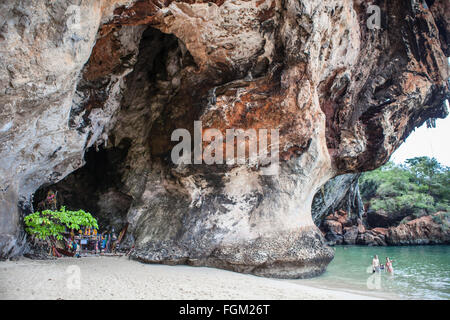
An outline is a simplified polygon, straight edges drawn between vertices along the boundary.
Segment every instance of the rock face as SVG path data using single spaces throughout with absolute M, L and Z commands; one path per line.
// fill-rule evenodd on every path
M 361 174 L 343 174 L 328 181 L 315 195 L 313 201 L 311 211 L 313 219 L 316 225 L 320 226 L 325 217 L 339 210 L 343 210 L 349 214 L 351 219 L 361 218 L 364 211 L 364 208 L 359 189 L 358 180 Z
M 0 196 L 2 214 L 0 224 L 0 257 L 6 257 L 24 252 L 21 216 L 33 210 L 33 194 L 39 188 L 35 198 L 49 186 L 59 191 L 67 205 L 83 205 L 112 225 L 129 221 L 128 241 L 136 246 L 132 257 L 145 262 L 207 265 L 266 276 L 294 278 L 319 275 L 334 255 L 312 220 L 311 205 L 315 194 L 328 179 L 341 174 L 373 169 L 383 164 L 414 128 L 430 118 L 446 117 L 444 101 L 448 96 L 447 40 L 445 1 L 432 1 L 426 7 L 419 1 L 379 1 L 381 24 L 379 29 L 368 28 L 369 17 L 366 1 L 354 0 L 286 0 L 146 1 L 104 0 L 41 2 L 19 0 L 0 4 L 0 106 Z M 170 158 L 172 130 L 185 128 L 192 133 L 195 119 L 203 122 L 203 130 L 214 128 L 223 133 L 230 128 L 279 130 L 279 144 L 270 147 L 279 150 L 279 174 L 267 175 L 268 168 L 246 165 L 174 165 Z M 344 241 L 353 242 L 355 230 L 351 229 Z M 100 155 L 83 158 L 89 148 Z M 94 180 L 90 168 L 99 168 Z
M 367 245 L 372 246 L 434 244 L 446 244 L 450 243 L 450 222 L 448 212 L 439 212 L 432 215 L 425 216 L 415 219 L 411 216 L 410 221 L 404 222 L 388 228 L 376 226 L 370 229 L 365 227 L 363 223 L 364 219 L 356 219 L 356 221 L 349 219 L 346 212 L 341 210 L 333 214 L 326 216 L 320 227 L 329 245 L 339 245 L 343 244 L 350 245 Z
M 383 227 L 385 228 L 398 225 L 401 221 L 409 215 L 408 212 L 396 214 L 382 210 L 368 210 L 366 218 L 368 225 L 374 228 L 377 227 Z
M 387 243 L 391 245 L 432 244 L 450 244 L 450 221 L 448 213 L 440 212 L 442 213 L 437 213 L 431 216 L 425 216 L 394 227 L 389 228 L 386 237 Z

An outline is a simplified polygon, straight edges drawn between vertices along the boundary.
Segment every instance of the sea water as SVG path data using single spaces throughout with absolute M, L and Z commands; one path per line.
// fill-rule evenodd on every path
M 402 246 L 380 247 L 356 246 L 334 246 L 335 257 L 323 275 L 312 279 L 294 280 L 300 284 L 306 284 L 322 288 L 339 289 L 344 291 L 359 292 L 368 295 L 391 299 L 450 299 L 450 245 L 437 245 L 435 246 Z M 384 265 L 386 256 L 393 260 L 394 274 L 392 275 L 383 271 L 374 274 L 371 267 L 372 259 L 375 254 L 379 257 L 380 263 Z

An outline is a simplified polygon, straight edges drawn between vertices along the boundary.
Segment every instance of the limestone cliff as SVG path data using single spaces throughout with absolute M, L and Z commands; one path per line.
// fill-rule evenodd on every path
M 0 2 L 0 256 L 16 256 L 25 250 L 21 216 L 33 210 L 33 195 L 38 190 L 53 184 L 68 205 L 82 205 L 112 225 L 130 222 L 127 240 L 135 245 L 133 257 L 145 262 L 205 265 L 275 277 L 303 277 L 321 274 L 333 257 L 333 251 L 327 247 L 311 216 L 311 205 L 315 194 L 327 180 L 338 175 L 373 169 L 383 164 L 414 128 L 430 118 L 446 117 L 447 112 L 443 102 L 448 96 L 448 5 L 446 1 L 373 1 L 380 10 L 380 25 L 367 24 L 372 15 L 368 4 L 361 0 L 183 0 L 102 0 L 43 1 L 17 0 Z M 172 131 L 180 127 L 192 131 L 194 120 L 201 120 L 205 129 L 277 129 L 279 133 L 280 169 L 277 175 L 265 175 L 261 167 L 217 165 L 174 165 L 170 158 Z
M 387 212 L 381 209 L 377 210 L 370 209 L 369 202 L 363 203 L 360 193 L 358 179 L 360 174 L 345 174 L 329 180 L 315 195 L 312 207 L 312 215 L 315 223 L 323 233 L 328 245 L 362 245 L 375 246 L 429 244 L 450 244 L 450 221 L 448 212 L 442 211 L 419 217 L 415 216 L 411 211 L 397 212 Z

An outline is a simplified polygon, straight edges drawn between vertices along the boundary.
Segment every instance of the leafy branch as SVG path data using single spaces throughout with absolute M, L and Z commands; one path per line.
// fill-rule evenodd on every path
M 65 232 L 66 228 L 78 230 L 82 227 L 93 227 L 98 228 L 97 220 L 89 213 L 83 210 L 73 211 L 67 210 L 63 205 L 59 211 L 46 210 L 39 212 L 32 213 L 24 218 L 27 233 L 35 236 L 40 239 L 45 239 L 53 237 L 59 240 L 63 239 L 63 233 Z

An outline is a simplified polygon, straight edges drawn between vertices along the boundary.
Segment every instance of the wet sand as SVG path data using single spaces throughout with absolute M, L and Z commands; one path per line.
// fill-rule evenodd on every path
M 150 265 L 131 260 L 126 257 L 84 257 L 80 259 L 72 258 L 62 258 L 55 260 L 32 260 L 24 258 L 18 261 L 12 261 L 0 262 L 0 299 L 227 299 L 318 299 L 322 300 L 335 299 L 375 299 L 371 297 L 342 291 L 322 289 L 281 280 L 270 279 L 211 268 L 182 266 Z

